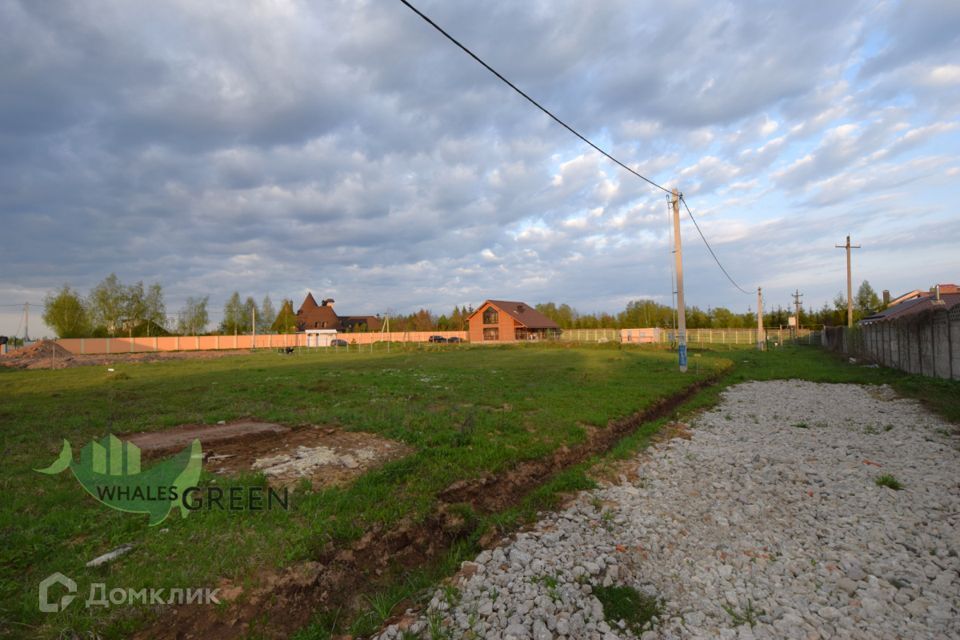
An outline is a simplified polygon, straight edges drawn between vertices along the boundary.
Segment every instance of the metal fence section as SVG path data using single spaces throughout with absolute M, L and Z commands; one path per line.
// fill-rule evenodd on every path
M 730 345 L 756 345 L 758 341 L 757 329 L 737 328 L 739 329 L 688 329 L 686 335 L 686 341 L 689 346 L 701 346 L 717 344 Z M 813 330 L 801 328 L 798 332 L 788 328 L 766 328 L 764 332 L 767 343 L 776 345 L 791 342 L 806 344 L 819 344 L 819 333 Z M 674 330 L 661 330 L 661 342 L 672 343 L 676 341 L 676 336 Z
M 616 341 L 620 340 L 621 330 L 617 329 L 602 328 L 600 329 L 567 329 L 563 330 L 559 338 L 561 341 L 584 342 L 599 342 L 597 343 Z
M 562 332 L 560 340 L 576 342 L 603 342 L 618 341 L 624 344 L 671 344 L 677 342 L 674 329 L 654 328 L 630 328 L 628 329 L 567 329 Z M 754 346 L 757 342 L 757 328 L 738 328 L 736 329 L 687 329 L 687 344 L 691 346 L 703 346 L 716 344 Z M 811 329 L 801 329 L 797 332 L 789 328 L 769 328 L 764 331 L 767 342 L 774 344 L 783 344 L 787 342 L 795 342 L 803 344 L 819 344 L 820 336 L 819 332 Z

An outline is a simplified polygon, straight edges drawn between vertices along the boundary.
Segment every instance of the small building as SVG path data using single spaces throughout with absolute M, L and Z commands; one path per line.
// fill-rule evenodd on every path
M 305 332 L 307 340 L 306 345 L 308 347 L 327 347 L 331 346 L 332 342 L 337 336 L 337 331 L 333 329 L 306 329 Z
M 870 324 L 898 319 L 919 314 L 938 307 L 952 308 L 960 303 L 960 288 L 955 284 L 939 284 L 929 291 L 915 290 L 893 299 L 885 309 L 862 319 L 859 324 Z
M 335 301 L 331 298 L 323 299 L 319 305 L 309 291 L 306 297 L 297 312 L 297 331 L 302 332 L 308 332 L 313 333 L 325 330 L 340 332 L 379 331 L 381 327 L 381 319 L 377 316 L 338 316 L 334 310 Z
M 468 317 L 469 331 L 469 339 L 471 343 L 490 342 L 507 342 L 549 339 L 559 337 L 561 329 L 555 322 L 526 303 L 514 301 L 487 300 Z

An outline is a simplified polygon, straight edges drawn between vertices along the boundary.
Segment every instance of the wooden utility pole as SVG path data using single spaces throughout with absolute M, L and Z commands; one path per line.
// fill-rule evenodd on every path
M 803 295 L 797 289 L 793 295 L 794 300 L 795 312 L 795 338 L 798 339 L 799 338 L 800 324 L 801 299 Z
M 765 340 L 763 322 L 763 306 L 762 291 L 761 287 L 758 287 L 757 292 L 757 349 L 761 351 L 764 350 Z
M 251 308 L 252 322 L 252 333 L 253 337 L 252 344 L 252 349 L 255 350 L 256 348 L 256 307 L 254 304 Z
M 29 308 L 30 304 L 29 302 L 25 302 L 24 312 L 25 316 L 25 321 L 24 346 L 29 340 Z
M 677 282 L 677 302 L 678 324 L 677 334 L 679 362 L 679 368 L 682 373 L 687 371 L 686 331 L 683 275 L 682 254 L 679 215 L 679 202 L 680 194 L 674 187 L 672 194 L 675 263 Z
M 852 292 L 851 257 L 851 249 L 860 249 L 861 245 L 851 245 L 850 236 L 847 234 L 845 245 L 835 245 L 835 248 L 846 248 L 847 287 L 847 327 L 853 328 L 853 315 Z

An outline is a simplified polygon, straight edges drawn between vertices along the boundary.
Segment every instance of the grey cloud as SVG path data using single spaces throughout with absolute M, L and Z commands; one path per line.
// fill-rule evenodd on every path
M 885 44 L 877 55 L 866 61 L 860 71 L 863 76 L 868 77 L 887 72 L 920 59 L 928 59 L 957 62 L 956 52 L 960 46 L 960 4 L 949 0 L 914 0 L 892 4 L 894 8 L 889 16 L 885 16 L 881 27 L 885 32 Z
M 215 305 L 232 289 L 290 297 L 321 286 L 359 312 L 459 304 L 499 295 L 570 301 L 580 308 L 602 310 L 642 294 L 669 297 L 669 254 L 664 195 L 600 157 L 509 90 L 398 3 L 340 2 L 321 5 L 250 3 L 240 12 L 232 3 L 79 3 L 65 8 L 25 2 L 0 5 L 0 21 L 14 26 L 0 44 L 0 218 L 17 242 L 5 247 L 0 267 L 20 288 L 39 293 L 67 281 L 84 290 L 113 270 L 125 280 L 159 280 L 167 286 L 172 310 L 186 295 L 211 294 Z M 730 269 L 747 280 L 790 278 L 791 259 L 772 269 L 766 261 L 785 229 L 799 237 L 786 251 L 802 253 L 803 241 L 829 236 L 839 223 L 832 209 L 885 191 L 879 177 L 934 169 L 937 147 L 958 136 L 946 123 L 952 88 L 896 81 L 914 67 L 896 66 L 893 52 L 868 80 L 850 79 L 851 60 L 871 41 L 863 30 L 889 29 L 917 66 L 934 59 L 886 14 L 863 17 L 865 6 L 844 3 L 773 6 L 764 3 L 674 4 L 646 2 L 454 4 L 435 2 L 422 7 L 525 89 L 642 172 L 686 192 Z M 688 238 L 690 300 L 704 306 L 729 300 L 722 276 L 692 235 Z M 937 108 L 896 111 L 904 92 Z M 757 223 L 757 218 L 803 216 L 804 225 Z M 860 127 L 847 140 L 825 133 L 849 123 Z M 788 169 L 808 151 L 812 160 Z M 936 7 L 921 7 L 929 22 Z M 23 293 L 0 289 L 0 297 Z

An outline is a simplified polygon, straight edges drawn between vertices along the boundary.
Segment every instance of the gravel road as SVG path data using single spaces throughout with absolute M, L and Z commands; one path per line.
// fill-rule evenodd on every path
M 402 629 L 424 638 L 668 638 L 960 638 L 960 441 L 955 429 L 910 400 L 896 399 L 888 388 L 778 381 L 745 383 L 727 390 L 720 405 L 694 420 L 691 439 L 674 438 L 639 457 L 636 480 L 583 493 L 569 509 L 548 516 L 534 528 L 466 563 L 451 588 L 439 589 L 426 610 L 384 630 L 381 639 L 400 638 Z M 603 605 L 595 596 L 605 586 L 629 586 L 660 601 L 660 612 L 646 628 L 606 619 Z M 903 485 L 901 491 L 877 485 L 876 478 L 890 474 Z

